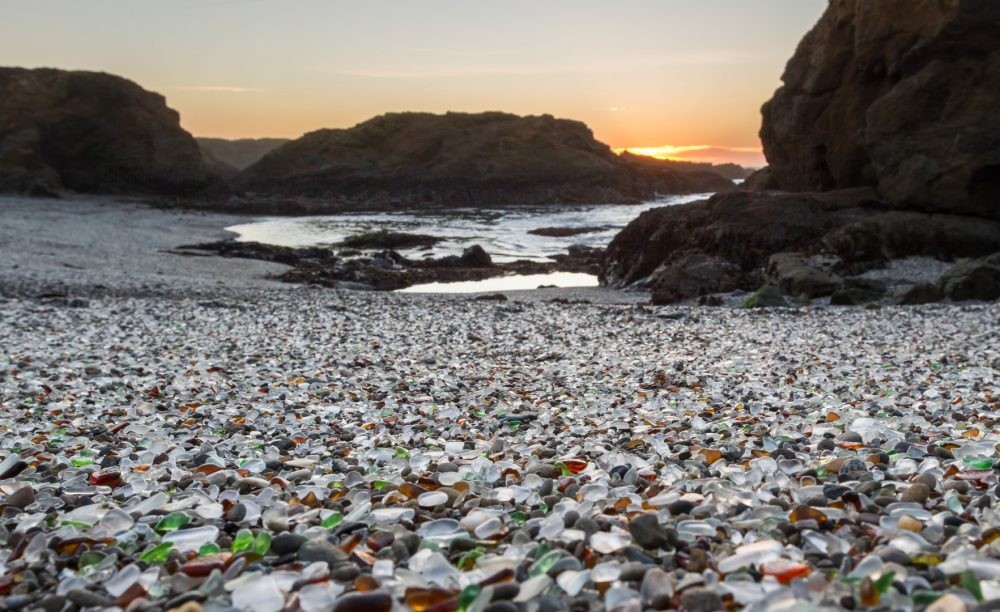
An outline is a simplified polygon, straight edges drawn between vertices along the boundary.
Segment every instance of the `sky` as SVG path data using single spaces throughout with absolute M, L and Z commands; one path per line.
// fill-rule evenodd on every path
M 826 0 L 167 0 L 0 0 L 0 65 L 96 70 L 122 75 L 166 96 L 169 105 L 180 112 L 183 127 L 195 135 L 223 137 L 294 137 L 319 128 L 349 127 L 383 112 L 505 111 L 520 114 L 549 114 L 583 121 L 608 145 L 676 158 L 760 164 L 759 109 L 779 85 L 781 72 L 800 38 L 820 18 Z

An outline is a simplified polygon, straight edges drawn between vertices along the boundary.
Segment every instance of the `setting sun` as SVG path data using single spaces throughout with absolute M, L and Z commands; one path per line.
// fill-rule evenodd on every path
M 651 147 L 623 147 L 614 149 L 617 154 L 627 153 L 651 157 L 658 159 L 676 161 L 719 163 L 734 163 L 753 168 L 761 167 L 767 165 L 760 147 L 725 147 L 706 145 L 662 145 Z

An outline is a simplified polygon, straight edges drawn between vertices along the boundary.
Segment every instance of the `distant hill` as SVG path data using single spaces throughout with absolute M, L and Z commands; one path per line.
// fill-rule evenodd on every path
M 649 156 L 639 155 L 624 151 L 619 155 L 635 163 L 646 163 L 657 164 L 685 172 L 698 171 L 713 172 L 731 180 L 742 180 L 747 178 L 755 171 L 733 163 L 715 164 L 704 162 L 696 162 L 673 160 L 663 160 Z
M 216 174 L 191 135 L 180 127 L 178 112 L 167 107 L 165 98 L 123 78 L 103 73 L 46 69 L 0 68 L 0 191 L 47 194 L 66 189 L 83 192 L 114 193 L 186 193 L 205 188 Z
M 243 170 L 261 159 L 264 155 L 288 142 L 290 139 L 274 138 L 244 139 L 229 140 L 219 138 L 199 137 L 195 139 L 203 150 L 209 153 L 213 158 L 229 165 L 238 170 Z
M 451 113 L 440 115 L 421 113 L 401 113 L 382 115 L 349 129 L 326 129 L 312 132 L 271 152 L 237 176 L 233 183 L 235 191 L 262 196 L 318 198 L 329 202 L 377 205 L 477 205 L 628 202 L 643 200 L 656 195 L 727 191 L 734 186 L 731 181 L 713 172 L 678 167 L 653 160 L 641 162 L 617 155 L 606 145 L 596 140 L 586 124 L 545 115 L 522 117 L 497 111 L 477 114 Z

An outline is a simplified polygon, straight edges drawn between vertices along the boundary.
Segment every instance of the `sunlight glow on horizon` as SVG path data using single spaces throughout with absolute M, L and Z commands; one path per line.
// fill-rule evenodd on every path
M 0 55 L 3 65 L 101 71 L 122 76 L 165 96 L 169 106 L 180 113 L 182 126 L 194 135 L 227 138 L 294 138 L 322 128 L 346 128 L 387 112 L 503 111 L 520 115 L 549 115 L 586 122 L 598 140 L 616 148 L 654 143 L 717 143 L 721 146 L 675 153 L 685 159 L 718 154 L 725 159 L 754 155 L 741 149 L 759 146 L 760 106 L 775 92 L 782 71 L 796 44 L 821 15 L 827 0 L 768 0 L 754 4 L 741 0 L 546 0 L 510 0 L 501 4 L 448 0 L 409 1 L 371 0 L 361 3 L 345 0 L 173 0 L 169 2 L 137 2 L 126 0 L 0 0 Z
M 651 157 L 656 159 L 672 161 L 707 163 L 734 163 L 747 167 L 758 168 L 767 165 L 761 147 L 732 147 L 705 145 L 663 145 L 652 147 L 624 147 L 614 148 L 614 152 L 620 155 L 626 152 L 636 155 Z

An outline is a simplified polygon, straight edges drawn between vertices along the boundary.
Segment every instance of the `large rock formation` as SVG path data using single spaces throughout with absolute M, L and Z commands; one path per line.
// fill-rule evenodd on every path
M 800 44 L 783 77 L 784 85 L 763 108 L 764 120 L 761 135 L 776 188 L 795 191 L 822 191 L 860 186 L 874 186 L 888 202 L 905 209 L 1000 218 L 1000 71 L 1000 4 L 994 0 L 833 0 L 824 16 Z
M 201 148 L 213 158 L 239 171 L 243 170 L 257 162 L 268 153 L 287 143 L 289 139 L 277 138 L 240 139 L 231 140 L 219 138 L 198 137 L 196 139 Z
M 795 252 L 787 261 L 807 261 L 815 255 L 834 256 L 840 267 L 827 278 L 899 257 L 922 254 L 943 259 L 982 256 L 1000 249 L 1000 114 L 994 112 L 1000 102 L 1000 4 L 992 0 L 831 0 L 825 15 L 802 42 L 783 75 L 784 85 L 763 108 L 762 142 L 771 167 L 750 177 L 739 192 L 716 196 L 706 203 L 647 212 L 624 230 L 609 246 L 601 280 L 611 286 L 643 285 L 653 287 L 661 301 L 675 301 L 713 292 L 750 287 L 765 279 L 765 269 L 773 254 Z M 824 270 L 796 270 L 791 278 L 812 278 Z
M 122 78 L 102 73 L 42 69 L 0 68 L 0 191 L 45 193 L 65 189 L 83 192 L 138 193 L 182 193 L 200 189 L 210 181 L 211 173 L 194 138 L 180 127 L 178 114 L 166 106 L 164 98 Z
M 259 196 L 298 196 L 366 206 L 439 204 L 444 205 L 469 205 L 628 202 L 663 194 L 714 192 L 732 189 L 732 182 L 714 173 L 700 170 L 686 171 L 650 160 L 640 163 L 615 155 L 608 146 L 595 140 L 590 130 L 582 123 L 545 116 L 522 117 L 494 112 L 477 114 L 451 113 L 440 115 L 421 113 L 387 114 L 350 128 L 318 130 L 278 148 L 243 172 L 234 183 L 238 191 Z

